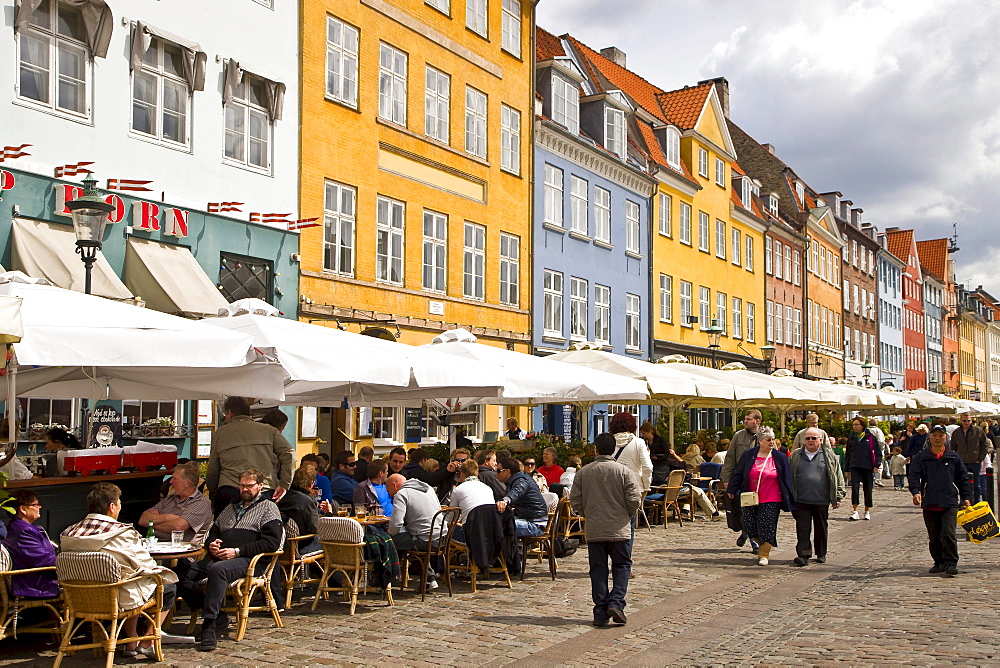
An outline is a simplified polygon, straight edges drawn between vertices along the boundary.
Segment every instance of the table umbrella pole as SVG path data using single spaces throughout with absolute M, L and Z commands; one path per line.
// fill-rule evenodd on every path
M 8 425 L 8 442 L 16 444 L 18 439 L 16 411 L 17 411 L 16 388 L 16 366 L 10 353 L 9 346 L 4 346 L 7 350 L 8 355 L 5 361 L 7 402 L 6 402 Z

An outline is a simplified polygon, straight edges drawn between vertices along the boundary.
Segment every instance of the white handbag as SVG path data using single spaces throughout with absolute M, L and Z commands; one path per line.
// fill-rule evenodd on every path
M 759 489 L 763 475 L 763 466 L 758 477 L 757 485 L 755 490 L 741 493 L 740 498 L 740 503 L 741 507 L 757 506 L 759 503 Z M 765 467 L 768 461 L 771 457 L 773 450 L 768 452 L 764 465 Z

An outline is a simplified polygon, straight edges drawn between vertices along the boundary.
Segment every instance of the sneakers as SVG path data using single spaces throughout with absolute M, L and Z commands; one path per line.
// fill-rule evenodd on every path
M 711 521 L 718 521 L 722 519 L 722 514 L 721 512 L 717 510 L 711 516 Z
M 793 565 L 797 567 L 802 567 L 806 566 L 808 562 L 806 558 L 801 557 L 797 557 L 793 559 Z
M 769 559 L 765 557 L 761 557 L 758 561 L 758 565 L 761 566 L 767 566 L 769 563 Z
M 948 575 L 953 576 L 958 574 L 959 572 L 956 564 L 947 564 L 944 569 L 944 572 Z
M 608 613 L 612 621 L 617 623 L 623 625 L 627 623 L 627 619 L 624 613 L 621 609 L 613 607 L 608 607 Z
M 855 510 L 849 517 L 848 519 L 851 521 L 856 521 L 860 519 L 859 513 Z
M 427 590 L 436 590 L 439 586 L 439 585 L 436 579 L 429 579 L 427 582 L 426 586 Z
M 866 511 L 864 515 L 864 520 L 866 520 L 870 521 L 871 519 L 871 515 L 869 511 Z

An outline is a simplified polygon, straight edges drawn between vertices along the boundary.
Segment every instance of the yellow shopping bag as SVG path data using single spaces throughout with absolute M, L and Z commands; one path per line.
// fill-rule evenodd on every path
M 968 534 L 972 542 L 981 543 L 1000 535 L 1000 527 L 998 527 L 997 520 L 987 502 L 981 501 L 973 506 L 960 510 L 957 515 L 957 521 Z

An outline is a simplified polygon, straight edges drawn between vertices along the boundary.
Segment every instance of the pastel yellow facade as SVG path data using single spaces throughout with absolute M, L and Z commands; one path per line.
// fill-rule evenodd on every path
M 831 209 L 826 206 L 818 206 L 810 210 L 806 228 L 807 243 L 806 252 L 806 319 L 809 343 L 808 374 L 826 378 L 833 378 L 842 376 L 844 359 L 842 319 L 843 299 L 841 277 L 841 254 L 846 242 L 841 235 Z
M 764 223 L 754 216 L 737 213 L 732 200 L 731 164 L 736 158 L 714 90 L 708 96 L 699 119 L 693 129 L 683 133 L 680 140 L 680 158 L 690 168 L 691 180 L 667 170 L 659 171 L 659 191 L 653 202 L 653 323 L 654 348 L 657 356 L 675 353 L 685 354 L 694 363 L 710 363 L 708 328 L 715 323 L 723 330 L 717 354 L 721 360 L 747 356 L 761 358 L 759 347 L 763 345 L 763 301 L 764 297 L 763 244 Z
M 413 345 L 428 343 L 439 332 L 463 326 L 487 343 L 528 351 L 530 295 L 530 208 L 533 3 L 481 2 L 487 13 L 466 12 L 466 3 L 416 0 L 321 0 L 302 4 L 302 91 L 300 209 L 303 217 L 319 217 L 323 226 L 303 230 L 300 245 L 300 318 L 309 320 L 328 319 L 351 331 L 366 331 Z

